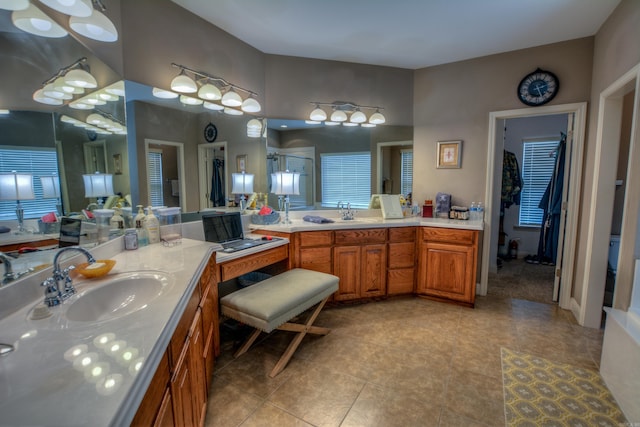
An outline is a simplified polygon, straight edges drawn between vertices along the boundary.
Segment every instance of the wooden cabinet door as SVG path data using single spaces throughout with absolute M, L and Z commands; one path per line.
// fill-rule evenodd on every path
M 376 244 L 374 245 L 366 245 L 361 248 L 361 273 L 359 297 L 372 297 L 385 295 L 386 291 L 386 273 L 387 253 L 385 244 Z
M 334 248 L 334 270 L 333 274 L 340 278 L 339 289 L 334 295 L 336 300 L 343 300 L 356 299 L 360 297 L 359 285 L 361 278 L 361 246 L 339 246 Z
M 171 393 L 168 387 L 165 391 L 160 408 L 159 408 L 157 416 L 153 424 L 153 427 L 171 427 L 175 426 L 174 421 L 173 405 L 172 400 Z
M 189 339 L 187 339 L 180 355 L 177 361 L 171 382 L 171 391 L 173 402 L 173 408 L 175 425 L 180 426 L 195 426 L 195 421 L 193 416 L 194 412 L 191 393 L 192 389 L 192 377 L 190 372 L 191 366 L 191 356 Z
M 474 261 L 475 251 L 474 247 L 453 244 L 433 242 L 423 242 L 420 251 L 419 274 L 418 292 L 427 295 L 473 304 L 475 297 L 475 276 Z
M 197 426 L 203 426 L 206 413 L 207 395 L 206 372 L 204 357 L 204 340 L 202 330 L 202 320 L 201 311 L 197 310 L 196 314 L 193 320 L 189 338 L 190 344 L 190 359 L 191 367 L 190 371 L 192 388 L 191 393 L 191 398 L 193 406 L 193 418 Z

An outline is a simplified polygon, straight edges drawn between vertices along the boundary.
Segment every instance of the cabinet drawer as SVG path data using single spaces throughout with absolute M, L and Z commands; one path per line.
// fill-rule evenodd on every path
M 376 243 L 384 243 L 386 240 L 387 228 L 381 228 L 379 229 L 363 229 L 353 230 L 335 231 L 335 244 L 353 244 Z
M 243 274 L 254 271 L 288 258 L 288 246 L 280 246 L 263 252 L 262 252 L 223 263 L 220 267 L 221 269 L 221 281 L 226 281 L 238 277 Z
M 332 251 L 331 247 L 318 247 L 316 248 L 308 248 L 300 250 L 300 267 L 311 270 L 331 274 L 332 272 Z
M 415 267 L 415 242 L 407 242 L 405 243 L 389 243 L 388 260 L 388 269 Z
M 472 230 L 464 230 L 444 228 L 438 228 L 424 227 L 422 230 L 422 239 L 425 241 L 435 241 L 460 244 L 472 245 L 476 243 L 477 232 Z
M 299 236 L 299 243 L 300 247 L 322 246 L 331 245 L 333 242 L 333 231 L 310 231 L 308 232 L 301 232 Z
M 389 228 L 389 241 L 396 242 L 407 242 L 411 241 L 411 242 L 415 241 L 415 237 L 416 229 L 415 227 L 401 227 L 399 228 Z

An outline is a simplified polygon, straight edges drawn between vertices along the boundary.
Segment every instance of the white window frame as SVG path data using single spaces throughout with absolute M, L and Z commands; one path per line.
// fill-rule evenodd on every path
M 151 206 L 164 206 L 163 171 L 162 169 L 163 163 L 162 157 L 163 153 L 162 150 L 150 148 L 147 154 L 148 174 L 149 200 Z M 157 168 L 157 174 L 155 173 Z
M 367 208 L 371 195 L 371 152 L 341 152 L 339 153 L 324 153 L 320 154 L 321 164 L 321 191 L 322 197 L 321 206 L 336 208 L 338 202 L 350 203 L 353 208 Z
M 413 149 L 403 149 L 400 151 L 401 157 L 401 185 L 400 189 L 401 193 L 406 197 L 410 193 L 412 193 L 413 164 Z
M 519 214 L 518 225 L 522 227 L 540 227 L 544 220 L 544 211 L 538 207 L 539 204 L 545 192 L 555 168 L 555 152 L 560 140 L 553 138 L 537 138 L 535 139 L 523 139 L 522 144 L 522 179 L 523 183 L 520 198 Z

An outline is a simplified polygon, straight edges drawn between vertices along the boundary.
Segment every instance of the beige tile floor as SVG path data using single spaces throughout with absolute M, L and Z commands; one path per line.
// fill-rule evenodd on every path
M 403 426 L 502 426 L 504 422 L 500 348 L 504 347 L 545 357 L 552 360 L 598 369 L 603 331 L 579 327 L 570 313 L 554 305 L 527 301 L 498 295 L 477 298 L 475 310 L 413 297 L 405 297 L 350 306 L 325 308 L 315 324 L 332 328 L 331 333 L 324 337 L 307 336 L 285 370 L 272 380 L 268 374 L 291 338 L 291 333 L 278 331 L 261 339 L 249 352 L 237 359 L 232 358 L 233 340 L 224 340 L 222 354 L 217 361 L 208 408 L 206 426 Z

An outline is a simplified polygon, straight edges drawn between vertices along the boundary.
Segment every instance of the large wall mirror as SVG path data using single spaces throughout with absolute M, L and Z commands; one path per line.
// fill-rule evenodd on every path
M 374 128 L 317 125 L 298 120 L 268 119 L 267 157 L 267 174 L 284 170 L 300 173 L 300 195 L 290 196 L 292 209 L 335 209 L 338 202 L 350 202 L 353 207 L 367 208 L 371 194 L 408 194 L 412 192 L 413 141 L 413 128 L 409 126 L 378 126 Z M 269 195 L 269 204 L 277 206 L 274 195 Z

